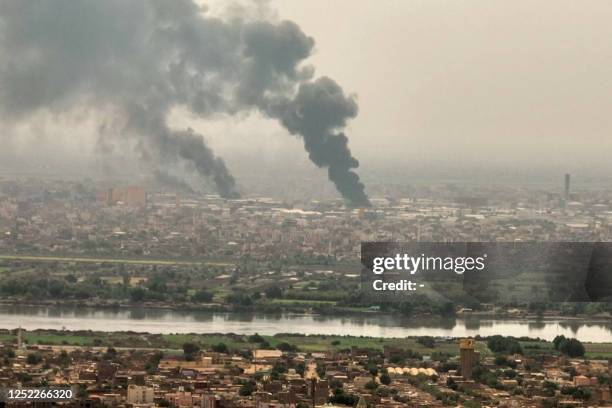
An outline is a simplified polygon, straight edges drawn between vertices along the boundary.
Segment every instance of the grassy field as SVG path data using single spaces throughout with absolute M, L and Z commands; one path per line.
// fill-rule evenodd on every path
M 584 344 L 586 351 L 586 358 L 595 358 L 612 359 L 612 343 L 590 343 Z
M 350 348 L 352 347 L 382 350 L 385 346 L 396 347 L 407 349 L 424 354 L 429 354 L 433 352 L 441 352 L 448 353 L 453 355 L 458 353 L 457 345 L 452 343 L 438 343 L 434 349 L 424 347 L 412 338 L 384 338 L 341 336 L 304 336 L 282 335 L 264 336 L 272 346 L 284 342 L 296 345 L 301 351 L 316 352 L 322 352 L 330 350 L 337 350 Z
M 64 335 L 60 334 L 40 333 L 26 333 L 23 337 L 27 344 L 50 345 L 63 345 L 61 344 L 80 346 L 93 346 L 95 338 L 97 337 L 83 336 L 71 334 Z M 12 343 L 16 341 L 16 336 L 8 334 L 0 334 L 0 342 L 5 343 Z
M 181 350 L 184 343 L 194 343 L 205 349 L 222 342 L 232 350 L 256 349 L 260 347 L 259 343 L 250 342 L 248 335 L 218 334 L 145 334 L 127 332 L 62 332 L 47 330 L 36 330 L 22 333 L 24 340 L 31 345 L 64 345 L 88 347 L 94 346 L 138 348 L 155 348 L 173 350 Z M 381 350 L 386 346 L 408 349 L 426 356 L 434 352 L 458 355 L 459 350 L 457 340 L 437 340 L 434 348 L 428 348 L 419 343 L 416 338 L 387 338 L 344 336 L 278 334 L 273 336 L 262 336 L 273 348 L 282 343 L 288 343 L 297 346 L 300 351 L 309 352 L 322 352 L 334 350 L 348 349 L 352 347 Z M 612 358 L 612 343 L 584 343 L 587 358 Z M 526 354 L 554 352 L 552 342 L 524 341 L 521 344 Z M 0 342 L 8 344 L 16 342 L 16 335 L 5 330 L 0 333 Z M 476 347 L 483 357 L 493 355 L 486 345 L 486 341 L 476 341 Z
M 53 345 L 121 347 L 173 349 L 181 349 L 183 344 L 191 342 L 198 344 L 203 348 L 208 348 L 219 343 L 223 343 L 231 349 L 235 350 L 260 348 L 260 344 L 249 342 L 249 336 L 245 335 L 219 334 L 167 334 L 161 335 L 130 333 L 80 332 L 67 332 L 63 333 L 43 330 L 38 330 L 30 332 L 23 332 L 23 338 L 29 345 Z M 333 350 L 347 349 L 353 347 L 382 350 L 384 346 L 398 347 L 411 350 L 426 355 L 436 351 L 455 355 L 459 352 L 455 341 L 437 342 L 435 348 L 427 348 L 417 342 L 415 338 L 386 338 L 339 336 L 308 336 L 288 334 L 279 334 L 272 336 L 262 336 L 273 348 L 281 343 L 288 343 L 297 346 L 300 351 L 309 352 L 323 352 Z M 16 334 L 0 333 L 0 343 L 16 343 Z M 488 351 L 484 343 L 478 341 L 478 347 L 484 354 Z
M 586 351 L 585 358 L 596 359 L 604 358 L 602 359 L 612 358 L 612 343 L 583 343 Z M 554 352 L 554 347 L 552 342 L 521 341 L 523 342 L 520 342 L 524 352 L 527 355 L 545 352 Z

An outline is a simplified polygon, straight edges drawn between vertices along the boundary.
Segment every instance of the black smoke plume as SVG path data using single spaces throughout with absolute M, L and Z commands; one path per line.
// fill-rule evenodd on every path
M 315 81 L 301 84 L 295 97 L 291 100 L 282 99 L 274 102 L 269 108 L 270 115 L 279 119 L 283 125 L 290 133 L 301 135 L 311 160 L 319 167 L 327 167 L 329 177 L 343 197 L 356 206 L 369 206 L 369 201 L 364 191 L 364 185 L 359 181 L 359 177 L 352 169 L 358 167 L 359 163 L 352 155 L 348 147 L 348 140 L 344 133 L 337 130 L 344 128 L 347 120 L 356 116 L 357 112 L 357 105 L 353 99 L 345 96 L 339 85 L 329 78 L 323 77 Z
M 136 137 L 142 158 L 154 161 L 157 168 L 182 160 L 202 175 L 212 179 L 223 197 L 237 197 L 235 182 L 223 161 L 207 146 L 203 137 L 190 129 L 172 130 L 166 121 L 172 109 L 181 107 L 201 116 L 228 115 L 257 110 L 279 121 L 291 133 L 302 137 L 310 158 L 317 166 L 327 168 L 329 177 L 346 200 L 356 206 L 368 205 L 369 201 L 354 169 L 359 165 L 348 149 L 346 136 L 341 132 L 347 121 L 357 115 L 357 104 L 330 78 L 314 79 L 314 70 L 303 63 L 311 54 L 315 42 L 291 22 L 257 20 L 236 16 L 224 19 L 214 17 L 191 0 L 106 0 L 102 1 L 44 0 L 0 0 L 0 120 L 8 123 L 24 121 L 40 110 L 59 115 L 77 110 L 85 111 L 120 129 L 121 136 Z

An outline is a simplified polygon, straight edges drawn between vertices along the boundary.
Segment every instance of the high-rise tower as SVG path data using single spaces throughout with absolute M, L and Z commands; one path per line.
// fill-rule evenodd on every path
M 472 376 L 473 366 L 475 362 L 475 343 L 473 339 L 463 339 L 459 341 L 460 355 L 460 360 L 461 374 L 465 380 L 471 380 Z

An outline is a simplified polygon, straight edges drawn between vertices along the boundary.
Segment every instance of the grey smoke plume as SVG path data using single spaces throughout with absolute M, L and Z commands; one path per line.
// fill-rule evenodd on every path
M 355 171 L 359 163 L 351 154 L 342 130 L 348 120 L 357 114 L 357 104 L 330 78 L 313 79 L 314 70 L 302 63 L 312 52 L 314 41 L 305 35 L 296 24 L 286 21 L 254 21 L 237 17 L 224 20 L 210 16 L 191 0 L 112 0 L 75 2 L 71 0 L 38 1 L 0 0 L 0 119 L 16 123 L 43 109 L 59 115 L 77 109 L 85 109 L 119 125 L 123 136 L 137 137 L 142 158 L 156 161 L 156 167 L 177 160 L 185 161 L 201 174 L 213 179 L 220 194 L 226 197 L 237 196 L 235 182 L 224 163 L 207 145 L 203 137 L 192 130 L 173 130 L 167 124 L 168 113 L 175 107 L 183 107 L 203 117 L 257 110 L 279 121 L 290 133 L 301 136 L 311 159 L 317 166 L 327 168 L 330 179 L 350 204 L 360 206 L 370 204 Z

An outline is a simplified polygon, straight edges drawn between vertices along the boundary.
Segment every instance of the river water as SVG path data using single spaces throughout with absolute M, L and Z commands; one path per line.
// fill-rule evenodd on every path
M 502 335 L 537 337 L 549 340 L 560 334 L 587 342 L 612 342 L 612 321 L 544 320 L 540 321 L 479 318 L 475 317 L 451 319 L 405 319 L 388 316 L 359 316 L 341 317 L 291 314 L 223 313 L 183 311 L 137 308 L 112 310 L 90 308 L 26 306 L 14 306 L 0 305 L 0 328 L 9 329 L 20 327 L 29 330 L 38 329 L 120 331 L 130 331 L 156 333 L 210 333 L 263 334 L 290 333 L 390 337 L 425 336 L 456 337 Z

